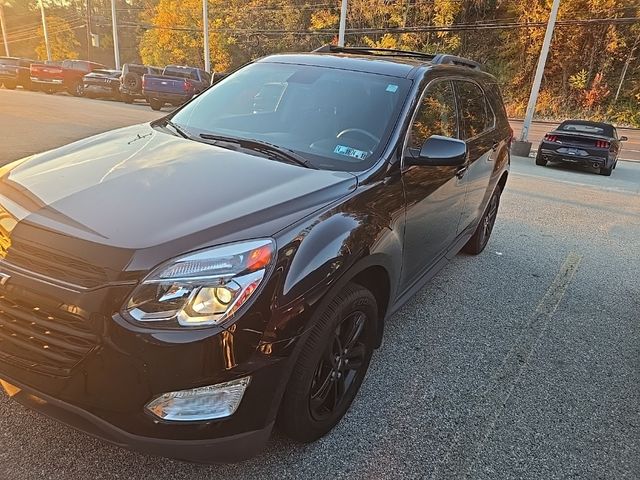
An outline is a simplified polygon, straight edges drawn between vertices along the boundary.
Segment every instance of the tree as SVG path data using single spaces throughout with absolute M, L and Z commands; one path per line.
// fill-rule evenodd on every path
M 55 16 L 47 17 L 47 27 L 52 59 L 75 59 L 79 56 L 78 51 L 80 44 L 76 37 L 75 33 L 65 19 Z M 35 50 L 39 59 L 43 60 L 47 59 L 47 54 L 43 29 L 39 26 L 37 35 L 41 36 L 41 41 Z

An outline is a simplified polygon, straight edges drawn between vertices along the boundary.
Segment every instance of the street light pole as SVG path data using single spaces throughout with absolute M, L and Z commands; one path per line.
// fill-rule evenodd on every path
M 339 33 L 338 46 L 343 47 L 345 43 L 346 18 L 347 12 L 348 0 L 342 0 L 341 6 L 341 10 L 339 28 Z
M 525 116 L 522 132 L 520 138 L 520 142 L 527 142 L 528 134 L 533 118 L 538 97 L 544 70 L 550 47 L 559 8 L 560 0 L 554 0 L 548 22 L 546 31 L 541 50 L 529 100 Z
M 203 31 L 204 53 L 204 57 L 205 71 L 211 73 L 210 57 L 209 34 L 208 4 L 208 0 L 203 0 Z
M 48 61 L 52 60 L 51 50 L 49 40 L 45 12 L 42 0 L 39 1 L 41 12 L 43 31 L 47 56 Z
M 91 60 L 91 48 L 92 44 L 91 23 L 91 9 L 90 0 L 86 0 L 86 10 L 87 32 L 87 60 Z
M 118 37 L 117 18 L 116 5 L 115 0 L 111 0 L 112 25 L 114 49 L 115 65 L 116 70 L 120 70 L 120 59 Z
M 6 56 L 10 56 L 10 55 L 7 36 L 6 29 L 4 13 L 3 6 L 4 5 L 0 4 L 0 28 L 2 29 L 2 33 L 4 44 L 5 54 Z

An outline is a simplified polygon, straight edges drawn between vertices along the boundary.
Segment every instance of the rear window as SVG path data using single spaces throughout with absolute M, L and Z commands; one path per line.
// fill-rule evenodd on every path
M 183 78 L 197 80 L 197 74 L 195 70 L 180 68 L 176 68 L 168 67 L 165 68 L 163 73 L 165 76 L 169 76 L 179 78 Z
M 138 65 L 127 65 L 126 67 L 126 71 L 129 72 L 136 73 L 134 74 L 142 75 L 146 73 L 148 69 L 144 66 Z
M 560 125 L 559 130 L 591 134 L 600 135 L 605 135 L 612 136 L 612 127 L 601 125 L 584 124 L 578 123 L 566 122 Z

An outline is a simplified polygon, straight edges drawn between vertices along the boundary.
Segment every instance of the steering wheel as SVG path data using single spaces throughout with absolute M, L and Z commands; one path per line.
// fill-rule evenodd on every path
M 358 128 L 348 128 L 344 130 L 343 130 L 336 135 L 336 138 L 340 139 L 342 137 L 350 133 L 358 133 L 365 136 L 371 140 L 373 140 L 376 144 L 380 143 L 380 138 L 365 130 Z

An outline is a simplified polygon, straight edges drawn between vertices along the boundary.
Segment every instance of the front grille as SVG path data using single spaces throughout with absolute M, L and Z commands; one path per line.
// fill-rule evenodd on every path
M 49 313 L 38 308 L 19 304 L 0 295 L 0 360 L 42 373 L 59 376 L 69 376 L 73 368 L 89 354 L 98 344 L 98 338 L 87 326 L 83 319 L 70 313 Z
M 37 246 L 15 238 L 5 258 L 8 263 L 54 279 L 89 288 L 101 286 L 108 283 L 109 279 L 106 271 L 87 262 L 69 255 L 61 255 L 44 247 Z

